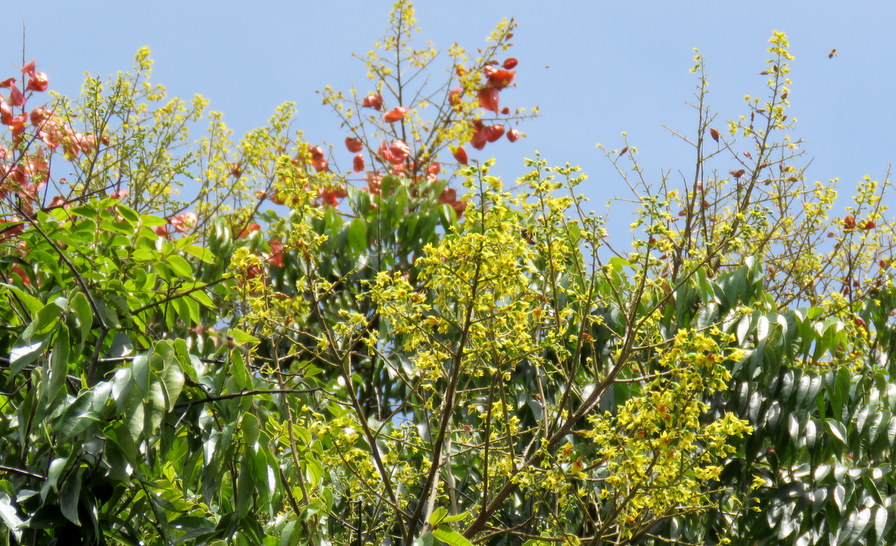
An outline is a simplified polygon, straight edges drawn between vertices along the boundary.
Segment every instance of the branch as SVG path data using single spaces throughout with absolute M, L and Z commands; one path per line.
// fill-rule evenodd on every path
M 0 465 L 0 471 L 3 471 L 40 480 L 46 480 L 45 476 L 21 469 L 4 465 Z
M 164 304 L 188 295 L 192 293 L 215 285 L 229 278 L 230 277 L 224 277 L 192 288 L 183 292 L 173 294 L 155 302 L 150 303 L 131 311 L 132 314 L 137 314 L 141 312 Z
M 306 394 L 322 390 L 319 388 L 312 388 L 299 390 L 295 389 L 253 390 L 245 391 L 223 395 L 211 396 L 202 399 L 185 401 L 176 404 L 175 408 L 191 407 L 195 405 L 224 400 L 232 399 L 247 396 L 251 396 L 267 394 Z

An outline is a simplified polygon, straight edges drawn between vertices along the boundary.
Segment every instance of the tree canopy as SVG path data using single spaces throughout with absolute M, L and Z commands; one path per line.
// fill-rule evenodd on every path
M 803 146 L 788 115 L 791 57 L 786 35 L 773 31 L 757 94 L 746 98 L 744 115 L 722 123 L 709 107 L 703 58 L 695 56 L 695 130 L 682 137 L 693 149 L 693 171 L 680 179 L 645 173 L 633 142 L 604 150 L 635 202 L 630 247 L 610 244 L 605 218 L 592 212 L 578 188 L 586 176 L 570 164 L 554 166 L 536 154 L 525 160 L 529 175 L 503 182 L 493 160 L 472 157 L 502 139 L 515 143 L 534 109 L 509 108 L 500 95 L 526 67 L 509 54 L 515 22 L 501 21 L 485 46 L 471 52 L 453 45 L 444 77 L 435 69 L 436 50 L 418 45 L 412 4 L 402 0 L 392 10 L 386 37 L 364 59 L 369 80 L 363 92 L 321 91 L 347 138 L 330 149 L 293 131 L 293 104 L 278 107 L 266 125 L 236 140 L 204 98 L 174 99 L 150 79 L 149 51 L 138 51 L 134 68 L 106 79 L 89 76 L 79 97 L 45 97 L 49 79 L 32 63 L 1 84 L 0 121 L 8 127 L 0 157 L 0 539 L 5 544 L 674 544 L 883 544 L 896 542 L 896 483 L 891 468 L 896 440 L 896 300 L 891 181 L 864 178 L 848 200 L 836 184 L 806 181 Z

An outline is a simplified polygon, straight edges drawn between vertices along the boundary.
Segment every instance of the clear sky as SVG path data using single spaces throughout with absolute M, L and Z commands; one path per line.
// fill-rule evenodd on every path
M 541 106 L 542 116 L 520 127 L 528 136 L 513 145 L 503 140 L 483 151 L 499 159 L 497 172 L 510 180 L 523 173 L 522 158 L 538 150 L 553 163 L 579 163 L 590 176 L 583 188 L 599 211 L 610 196 L 626 196 L 627 189 L 595 146 L 598 141 L 611 148 L 622 148 L 621 131 L 637 146 L 648 177 L 658 178 L 662 170 L 692 172 L 694 154 L 662 125 L 693 135 L 696 113 L 685 103 L 692 99 L 697 79 L 690 72 L 694 47 L 699 47 L 707 60 L 711 91 L 710 100 L 721 121 L 746 113 L 742 98 L 745 94 L 760 95 L 764 87 L 763 70 L 768 38 L 774 28 L 788 34 L 796 60 L 792 62 L 791 114 L 799 120 L 796 135 L 806 140 L 809 181 L 840 177 L 846 190 L 863 174 L 882 179 L 896 155 L 894 89 L 896 3 L 885 1 L 670 1 L 526 0 L 419 0 L 416 4 L 423 37 L 442 50 L 454 42 L 475 49 L 502 17 L 514 17 L 519 24 L 511 54 L 519 58 L 517 86 L 502 93 L 502 106 Z M 4 65 L 11 76 L 22 63 L 22 26 L 26 27 L 26 58 L 49 74 L 51 88 L 67 94 L 76 93 L 85 72 L 104 75 L 128 69 L 139 46 L 150 46 L 155 63 L 153 80 L 166 86 L 171 94 L 187 97 L 200 92 L 238 133 L 263 124 L 278 103 L 288 100 L 298 103 L 298 126 L 312 142 L 330 141 L 337 150 L 342 139 L 337 120 L 313 92 L 328 84 L 345 89 L 355 85 L 361 93 L 368 87 L 364 67 L 350 53 L 366 51 L 385 31 L 391 2 L 366 0 L 216 2 L 193 0 L 140 2 L 107 0 L 49 1 L 6 2 L 0 29 Z M 829 60 L 828 52 L 836 47 L 837 56 Z M 615 218 L 621 227 L 631 219 Z

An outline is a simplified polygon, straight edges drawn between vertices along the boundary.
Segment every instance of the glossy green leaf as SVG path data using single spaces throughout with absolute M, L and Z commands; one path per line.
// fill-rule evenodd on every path
M 61 486 L 59 495 L 60 509 L 64 517 L 76 525 L 80 525 L 78 506 L 79 505 L 82 482 L 81 472 L 76 471 L 69 476 Z
M 11 291 L 19 301 L 21 301 L 29 313 L 36 313 L 42 309 L 44 305 L 41 301 L 30 294 L 12 284 L 4 283 L 0 283 L 1 286 Z
M 0 491 L 0 517 L 17 541 L 21 540 L 23 530 L 25 526 L 25 521 L 20 518 L 17 510 L 12 500 L 6 492 Z
M 845 446 L 847 445 L 846 430 L 842 423 L 833 419 L 828 419 L 826 422 L 828 430 L 835 439 Z
M 77 292 L 69 301 L 69 305 L 75 313 L 77 327 L 80 338 L 79 343 L 81 344 L 85 343 L 93 326 L 93 313 L 87 298 L 82 292 Z
M 172 272 L 181 277 L 187 279 L 192 278 L 193 272 L 192 266 L 181 256 L 175 254 L 167 257 L 166 263 Z
M 451 546 L 472 546 L 471 542 L 465 538 L 459 533 L 453 530 L 446 525 L 440 525 L 432 531 L 433 536 L 439 540 Z
M 50 377 L 47 394 L 47 404 L 52 406 L 57 398 L 63 394 L 68 375 L 69 353 L 70 348 L 69 341 L 68 329 L 64 327 L 58 328 L 53 349 L 50 358 Z
M 239 345 L 252 344 L 257 344 L 261 341 L 259 339 L 247 333 L 240 329 L 235 328 L 231 328 L 228 332 L 228 336 L 232 337 L 234 342 Z

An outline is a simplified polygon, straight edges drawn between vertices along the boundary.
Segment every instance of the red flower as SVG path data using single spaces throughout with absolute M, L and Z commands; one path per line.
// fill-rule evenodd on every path
M 469 143 L 477 150 L 482 150 L 488 141 L 487 135 L 488 131 L 487 129 L 480 120 L 473 120 L 474 133 Z
M 24 115 L 17 116 L 11 119 L 7 124 L 11 131 L 14 137 L 16 137 L 24 132 L 27 120 L 26 115 L 22 114 Z
M 21 69 L 21 73 L 23 74 L 27 74 L 32 75 L 35 73 L 36 65 L 36 61 L 32 60 Z
M 158 225 L 152 227 L 153 232 L 159 236 L 168 239 L 168 224 Z
M 11 106 L 22 106 L 25 104 L 26 100 L 21 90 L 19 90 L 13 81 L 9 84 L 10 92 L 10 96 L 9 101 Z
M 353 159 L 353 172 L 358 173 L 363 171 L 365 167 L 364 157 L 360 154 L 356 154 Z
M 515 77 L 515 71 L 509 70 L 504 70 L 496 69 L 491 66 L 487 66 L 482 70 L 488 80 L 487 87 L 492 87 L 499 90 L 504 89 L 512 83 Z
M 467 206 L 466 202 L 457 200 L 456 190 L 453 188 L 446 188 L 440 196 L 439 198 L 439 202 L 451 206 L 455 211 L 459 219 L 461 217 Z
M 409 111 L 409 107 L 403 107 L 399 106 L 394 108 L 390 111 L 384 114 L 384 120 L 389 123 L 392 123 L 400 120 L 404 118 L 405 114 Z
M 311 155 L 311 160 L 310 162 L 317 172 L 322 172 L 328 170 L 328 163 L 326 159 L 323 151 L 320 146 L 312 146 L 308 148 Z
M 244 238 L 249 236 L 253 233 L 261 229 L 260 225 L 256 223 L 250 223 L 246 228 L 241 231 L 238 238 Z
M 378 94 L 369 94 L 363 99 L 362 106 L 365 107 L 372 108 L 376 110 L 381 110 L 383 103 L 382 97 Z
M 345 137 L 345 145 L 349 152 L 353 153 L 357 153 L 362 151 L 363 147 L 363 141 L 359 138 Z
M 460 164 L 464 165 L 468 165 L 468 157 L 466 152 L 463 147 L 457 147 L 453 152 L 453 156 Z
M 318 191 L 318 196 L 324 204 L 335 207 L 339 204 L 338 200 L 347 196 L 347 189 L 343 186 L 334 186 L 336 187 L 322 188 Z
M 441 168 L 440 163 L 435 162 L 427 167 L 427 174 L 429 178 L 433 178 L 437 177 L 440 172 Z
M 379 173 L 375 172 L 367 172 L 366 179 L 368 186 L 365 190 L 374 195 L 379 195 L 380 193 L 382 177 Z M 372 201 L 371 208 L 377 208 L 376 203 Z
M 46 74 L 42 72 L 38 72 L 31 74 L 26 87 L 26 90 L 41 92 L 47 91 L 48 85 L 48 78 Z
M 8 101 L 4 96 L 0 95 L 0 123 L 5 124 L 9 124 L 13 117 L 12 111 Z
M 395 138 L 388 146 L 384 141 L 381 145 L 378 151 L 380 156 L 392 165 L 402 163 L 409 157 L 411 150 L 409 146 L 403 141 Z
M 18 276 L 22 282 L 24 286 L 31 286 L 31 280 L 27 275 L 22 267 L 18 264 L 12 264 L 14 265 L 10 268 L 10 272 Z M 11 277 L 6 280 L 11 283 L 13 282 L 13 278 Z
M 486 139 L 490 142 L 495 142 L 503 136 L 505 132 L 504 126 L 500 124 L 496 124 L 490 126 L 486 128 L 485 133 Z
M 479 106 L 485 109 L 497 113 L 499 110 L 499 89 L 492 87 L 485 87 L 480 89 L 478 93 Z
M 52 113 L 46 109 L 42 107 L 37 107 L 32 110 L 29 116 L 30 122 L 34 127 L 39 127 L 52 118 Z
M 24 232 L 25 225 L 18 216 L 11 216 L 0 218 L 0 241 L 7 239 Z
M 116 190 L 109 194 L 110 198 L 122 201 L 127 197 L 129 193 L 129 189 L 125 188 L 121 188 L 123 189 Z
M 453 188 L 446 188 L 442 193 L 439 198 L 439 202 L 443 204 L 451 204 L 456 201 L 456 190 Z
M 507 132 L 507 139 L 511 142 L 516 142 L 521 136 L 521 134 L 515 129 L 511 129 L 511 130 Z
M 502 63 L 503 68 L 505 69 L 510 70 L 516 67 L 518 63 L 518 59 L 512 57 L 507 59 Z
M 284 260 L 285 255 L 283 251 L 283 243 L 278 239 L 274 238 L 269 241 L 270 253 L 266 260 L 273 266 L 279 268 L 285 267 Z

